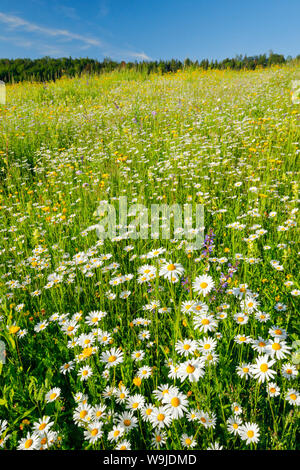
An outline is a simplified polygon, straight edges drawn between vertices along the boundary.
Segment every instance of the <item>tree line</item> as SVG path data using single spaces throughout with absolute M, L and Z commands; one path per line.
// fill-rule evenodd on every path
M 35 81 L 42 82 L 55 80 L 64 76 L 71 77 L 78 76 L 82 74 L 98 74 L 115 70 L 132 70 L 146 74 L 175 72 L 186 68 L 217 69 L 223 70 L 225 69 L 240 70 L 244 69 L 253 70 L 259 67 L 269 67 L 275 64 L 283 64 L 295 61 L 300 61 L 300 55 L 294 58 L 289 55 L 286 59 L 283 55 L 271 52 L 267 55 L 263 54 L 250 57 L 239 55 L 234 58 L 226 58 L 220 61 L 204 59 L 200 61 L 193 61 L 188 58 L 183 61 L 173 59 L 169 60 L 130 62 L 117 62 L 107 57 L 101 62 L 97 60 L 88 58 L 56 58 L 46 57 L 35 59 L 26 58 L 8 59 L 4 58 L 0 60 L 0 80 L 9 83 L 14 83 L 24 81 Z

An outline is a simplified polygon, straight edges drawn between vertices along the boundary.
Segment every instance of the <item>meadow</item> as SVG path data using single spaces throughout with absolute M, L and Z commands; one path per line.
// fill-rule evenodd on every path
M 298 388 L 299 350 L 298 285 L 298 160 L 300 149 L 300 105 L 292 101 L 292 82 L 299 78 L 299 66 L 287 65 L 252 71 L 186 70 L 163 75 L 125 71 L 40 83 L 26 82 L 7 86 L 7 104 L 0 106 L 0 333 L 2 360 L 0 364 L 0 447 L 4 449 L 172 449 L 280 450 L 296 448 L 300 398 Z M 128 205 L 175 204 L 204 205 L 204 246 L 196 248 L 176 232 L 167 239 L 159 236 L 133 240 L 130 220 L 114 237 L 102 240 L 92 228 L 102 218 L 97 209 L 103 201 L 117 206 L 120 196 L 127 196 Z

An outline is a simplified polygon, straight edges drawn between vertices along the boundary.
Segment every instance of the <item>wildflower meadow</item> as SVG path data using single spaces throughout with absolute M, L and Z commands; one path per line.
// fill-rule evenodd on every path
M 300 104 L 294 95 L 300 87 L 299 65 L 286 65 L 248 71 L 185 69 L 171 74 L 146 74 L 128 70 L 70 78 L 63 77 L 54 82 L 7 84 L 5 102 L 0 109 L 0 448 L 10 450 L 120 450 L 295 450 L 300 400 L 298 382 L 300 356 L 299 325 L 298 205 L 300 136 Z M 196 219 L 196 210 L 201 208 L 201 218 Z M 127 202 L 121 211 L 120 200 Z

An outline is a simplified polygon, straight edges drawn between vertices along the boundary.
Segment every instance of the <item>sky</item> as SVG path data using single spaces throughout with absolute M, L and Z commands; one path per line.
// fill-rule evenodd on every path
M 164 60 L 189 58 L 193 60 L 219 60 L 241 54 L 247 56 L 272 52 L 294 57 L 300 54 L 300 0 L 0 0 L 0 58 L 35 58 L 47 56 L 54 57 L 88 57 L 102 61 L 106 56 L 117 61 Z

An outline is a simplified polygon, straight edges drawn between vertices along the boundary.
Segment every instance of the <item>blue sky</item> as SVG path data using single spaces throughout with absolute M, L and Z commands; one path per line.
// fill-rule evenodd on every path
M 118 61 L 153 60 L 176 58 L 182 60 L 188 57 L 193 60 L 206 58 L 218 60 L 238 54 L 249 55 L 273 52 L 294 56 L 300 54 L 300 0 L 80 0 L 0 0 L 0 57 L 10 58 L 23 57 L 37 58 L 47 55 L 53 57 L 88 57 L 101 60 L 106 56 Z

